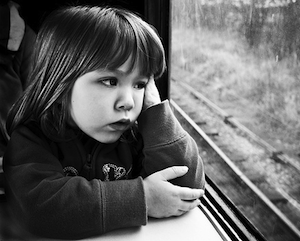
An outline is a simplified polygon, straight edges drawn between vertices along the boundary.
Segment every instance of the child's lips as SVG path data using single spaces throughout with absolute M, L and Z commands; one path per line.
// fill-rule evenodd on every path
M 114 130 L 117 131 L 124 131 L 128 129 L 129 127 L 130 129 L 131 123 L 130 119 L 122 119 L 118 121 L 110 124 L 109 126 Z

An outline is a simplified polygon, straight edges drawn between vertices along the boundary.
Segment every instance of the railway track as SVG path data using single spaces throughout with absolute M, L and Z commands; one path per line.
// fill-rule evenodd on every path
M 201 99 L 201 94 L 193 89 L 187 87 L 183 84 L 172 82 L 172 92 L 171 97 L 175 115 L 196 140 L 199 147 L 200 153 L 204 160 L 206 173 L 249 220 L 268 240 L 272 241 L 283 240 L 287 241 L 300 240 L 300 191 L 299 187 L 300 179 L 300 171 L 297 165 L 290 161 L 283 153 L 277 152 L 273 147 L 262 141 L 238 122 L 224 118 L 225 112 L 220 109 L 211 107 L 205 100 Z

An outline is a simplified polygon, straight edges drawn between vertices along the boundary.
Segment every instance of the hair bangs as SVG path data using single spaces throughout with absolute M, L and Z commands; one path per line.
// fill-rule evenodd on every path
M 132 14 L 119 9 L 119 10 L 114 9 L 112 13 L 108 7 L 108 14 L 111 14 L 110 18 L 112 21 L 107 22 L 104 24 L 99 24 L 100 28 L 106 25 L 107 27 L 106 36 L 98 36 L 101 41 L 94 40 L 95 47 L 98 45 L 98 50 L 95 54 L 94 59 L 93 63 L 97 63 L 94 68 L 105 68 L 111 70 L 117 69 L 127 61 L 130 61 L 128 72 L 130 72 L 136 67 L 138 67 L 141 75 L 149 77 L 152 75 L 156 78 L 160 77 L 164 71 L 166 67 L 164 50 L 160 39 L 154 29 L 143 23 L 143 21 L 138 17 Z M 104 32 L 102 30 L 98 32 Z M 93 47 L 94 50 L 97 49 Z
M 130 61 L 128 72 L 130 72 L 134 69 L 135 65 L 137 52 L 135 35 L 133 33 L 130 29 L 129 25 L 125 23 L 119 23 L 118 30 L 120 31 L 115 31 L 111 37 L 107 39 L 107 43 L 110 49 L 108 53 L 106 67 L 107 69 L 114 70 L 118 68 L 122 65 L 128 60 Z
M 164 53 L 162 45 L 160 41 L 161 40 L 157 41 L 150 36 L 144 38 L 144 36 L 139 36 L 139 39 L 137 49 L 137 55 L 135 59 L 139 67 L 141 75 L 145 76 L 149 76 L 153 75 L 155 77 L 153 78 L 158 78 L 162 75 L 165 70 L 166 66 Z
M 135 47 L 136 49 L 132 57 L 135 66 L 139 67 L 140 73 L 141 75 L 150 77 L 152 75 L 156 78 L 160 77 L 163 73 L 166 67 L 164 49 L 162 43 L 155 30 L 150 25 L 146 24 L 142 21 L 137 21 L 138 17 L 129 13 L 130 17 L 127 17 L 128 22 L 130 23 L 135 37 Z

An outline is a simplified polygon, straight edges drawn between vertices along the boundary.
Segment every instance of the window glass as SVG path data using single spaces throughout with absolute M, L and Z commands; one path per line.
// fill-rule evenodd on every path
M 244 215 L 263 233 L 268 240 L 297 240 L 300 236 L 300 91 L 300 1 L 294 0 L 171 0 L 172 13 L 171 78 L 171 97 L 204 131 L 217 145 L 231 162 L 225 164 L 210 155 L 204 148 L 200 150 L 206 166 L 206 173 L 239 208 Z M 273 216 L 263 211 L 270 209 Z M 226 165 L 232 167 L 227 170 Z M 252 191 L 248 192 L 248 185 Z M 266 206 L 260 204 L 261 200 Z M 294 233 L 290 237 L 288 233 Z

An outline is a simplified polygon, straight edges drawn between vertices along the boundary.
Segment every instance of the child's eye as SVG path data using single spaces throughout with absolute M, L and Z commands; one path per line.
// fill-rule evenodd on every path
M 103 79 L 102 78 L 101 83 L 109 87 L 116 86 L 118 82 L 118 80 L 114 78 L 109 78 L 107 79 Z
M 147 83 L 148 82 L 140 82 L 136 84 L 135 87 L 137 89 L 144 89 L 146 87 Z

